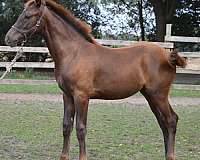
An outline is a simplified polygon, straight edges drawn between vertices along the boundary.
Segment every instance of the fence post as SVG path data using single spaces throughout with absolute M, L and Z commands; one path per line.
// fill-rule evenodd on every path
M 166 36 L 171 36 L 172 35 L 172 31 L 171 27 L 172 29 L 172 24 L 167 24 L 166 27 Z
M 165 42 L 167 42 L 167 37 L 170 37 L 172 34 L 172 24 L 166 24 L 166 31 Z M 166 49 L 170 51 L 173 49 L 169 48 L 171 49 Z

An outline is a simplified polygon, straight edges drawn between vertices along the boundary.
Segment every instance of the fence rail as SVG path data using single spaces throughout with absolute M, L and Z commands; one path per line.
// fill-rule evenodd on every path
M 178 36 L 172 36 L 172 24 L 167 24 L 166 28 L 166 32 L 165 41 L 168 42 L 178 42 L 193 43 L 200 43 L 200 37 L 192 37 Z
M 171 36 L 171 25 L 167 25 L 167 33 L 166 38 L 165 36 L 167 42 L 152 42 L 159 45 L 164 48 L 169 49 L 173 49 L 174 47 L 174 41 L 185 42 L 185 41 L 194 42 L 200 42 L 200 38 L 196 37 L 183 37 Z M 180 54 L 184 57 L 188 58 L 189 59 L 188 62 L 189 64 L 187 68 L 185 69 L 177 69 L 177 73 L 192 74 L 200 74 L 200 66 L 197 62 L 194 66 L 193 59 L 200 59 L 200 52 L 181 52 Z M 54 67 L 54 63 L 40 62 L 16 62 L 14 66 L 16 68 L 34 68 L 49 69 L 53 69 Z M 125 46 L 134 44 L 137 41 L 133 41 L 113 40 L 106 40 L 96 39 L 98 43 L 103 44 L 101 45 L 118 46 Z M 23 47 L 23 52 L 25 53 L 29 53 L 44 54 L 44 53 L 48 54 L 49 52 L 48 48 L 44 47 Z M 14 47 L 12 48 L 8 46 L 0 46 L 0 54 L 1 52 L 6 53 L 11 53 L 15 54 L 20 48 L 21 47 Z M 6 67 L 9 63 L 10 62 L 0 62 L 0 68 L 2 68 Z
M 198 37 L 191 37 L 177 36 L 165 36 L 165 41 L 168 42 L 178 42 L 193 43 L 200 43 L 200 38 Z
M 49 69 L 53 69 L 54 67 L 54 63 L 50 62 L 52 63 L 44 62 L 16 62 L 13 67 L 16 68 L 38 68 Z M 0 68 L 3 67 L 4 67 L 10 64 L 10 62 L 1 62 L 0 64 Z
M 43 69 L 52 69 L 54 68 L 54 64 L 52 61 L 51 63 L 45 62 L 16 62 L 13 67 L 16 68 L 28 68 Z M 177 73 L 192 74 L 200 74 L 200 70 L 196 69 L 196 66 L 192 66 L 194 65 L 190 66 L 188 67 L 190 68 L 183 69 L 179 68 L 177 69 Z M 9 65 L 9 62 L 1 62 L 0 64 L 0 68 L 7 67 L 5 66 Z
M 48 48 L 44 47 L 21 47 L 23 48 L 23 52 L 26 53 L 39 53 L 37 54 L 45 53 L 49 53 L 49 52 Z M 11 53 L 15 53 L 22 48 L 20 47 L 14 47 L 4 46 L 0 46 L 0 52 L 8 53 L 6 52 Z
M 16 68 L 33 68 L 50 69 L 54 68 L 54 63 L 40 62 L 16 62 L 13 67 Z M 114 46 L 126 46 L 131 45 L 135 43 L 136 43 L 136 41 L 132 41 L 114 40 L 106 40 L 96 39 L 98 43 L 103 44 L 101 45 Z M 48 54 L 49 52 L 48 48 L 44 47 L 22 47 L 24 53 L 29 53 L 44 54 Z M 20 51 L 21 47 L 14 47 L 4 46 L 0 46 L 0 53 L 9 53 L 15 54 L 19 49 Z M 174 44 L 170 42 L 165 43 L 161 42 L 151 42 L 157 44 L 164 48 L 169 49 L 170 49 L 174 48 Z M 9 62 L 0 62 L 0 68 L 5 68 L 8 64 L 9 66 Z
M 103 44 L 101 45 L 116 46 L 126 46 L 131 45 L 138 42 L 134 41 L 130 41 L 116 40 L 104 40 L 96 39 L 98 43 Z M 26 53 L 39 53 L 37 54 L 45 53 L 49 53 L 49 52 L 48 48 L 44 47 L 23 47 L 23 52 Z M 0 52 L 7 52 L 12 53 L 13 51 L 13 53 L 18 51 L 21 47 L 14 47 L 4 46 L 0 46 Z M 157 44 L 164 48 L 168 49 L 172 49 L 174 48 L 174 44 L 170 42 L 151 42 Z
M 22 47 L 23 48 L 23 52 L 26 53 L 36 53 L 38 54 L 49 53 L 49 52 L 48 48 L 44 47 Z M 113 40 L 116 42 L 112 42 L 112 40 L 105 40 L 103 44 L 105 45 L 111 44 L 109 45 L 114 44 L 116 45 L 114 46 L 125 46 L 129 44 L 130 45 L 136 43 L 131 41 L 123 41 Z M 0 46 L 0 54 L 1 52 L 4 53 L 10 53 L 8 54 L 12 53 L 14 54 L 19 50 L 20 50 L 21 47 L 15 47 L 4 46 Z M 184 57 L 199 58 L 200 58 L 200 52 L 181 52 L 181 53 Z M 169 49 L 173 49 L 174 47 L 173 43 L 168 43 L 162 42 L 164 43 L 152 42 L 159 45 L 163 47 L 164 48 Z M 123 43 L 120 43 L 121 42 Z
M 134 45 L 132 44 L 139 42 L 137 41 L 132 41 L 116 40 L 106 40 L 96 39 L 97 42 L 103 45 L 114 46 L 123 46 Z M 151 42 L 161 46 L 162 47 L 168 49 L 173 49 L 174 47 L 174 43 L 170 42 Z

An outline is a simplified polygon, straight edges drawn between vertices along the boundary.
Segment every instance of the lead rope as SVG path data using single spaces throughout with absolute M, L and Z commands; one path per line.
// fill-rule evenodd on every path
M 23 41 L 23 44 L 22 42 L 21 46 L 17 52 L 14 58 L 9 65 L 6 66 L 6 70 L 2 76 L 1 76 L 0 80 L 3 80 L 8 73 L 10 73 L 14 65 L 18 59 L 22 57 L 24 52 L 23 53 L 23 48 L 25 41 Z

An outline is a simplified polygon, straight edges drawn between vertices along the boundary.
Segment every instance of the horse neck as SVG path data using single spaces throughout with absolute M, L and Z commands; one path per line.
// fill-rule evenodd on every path
M 74 57 L 74 54 L 78 54 L 77 52 L 77 48 L 79 48 L 81 44 L 82 45 L 86 44 L 87 42 L 74 28 L 61 18 L 52 11 L 48 10 L 47 11 L 45 15 L 45 22 L 44 29 L 43 33 L 42 33 L 46 41 L 48 48 L 53 59 L 55 63 L 55 67 L 60 66 L 63 61 L 65 60 L 65 64 L 67 59 L 71 60 L 72 57 Z

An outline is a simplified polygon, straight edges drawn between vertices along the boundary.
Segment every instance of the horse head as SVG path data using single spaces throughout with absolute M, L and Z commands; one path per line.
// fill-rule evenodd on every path
M 28 38 L 37 33 L 41 31 L 42 27 L 42 22 L 44 18 L 44 14 L 46 6 L 44 0 L 24 0 L 24 9 L 13 26 L 11 28 L 6 35 L 5 40 L 6 44 L 9 45 L 13 47 L 25 41 L 27 41 Z

